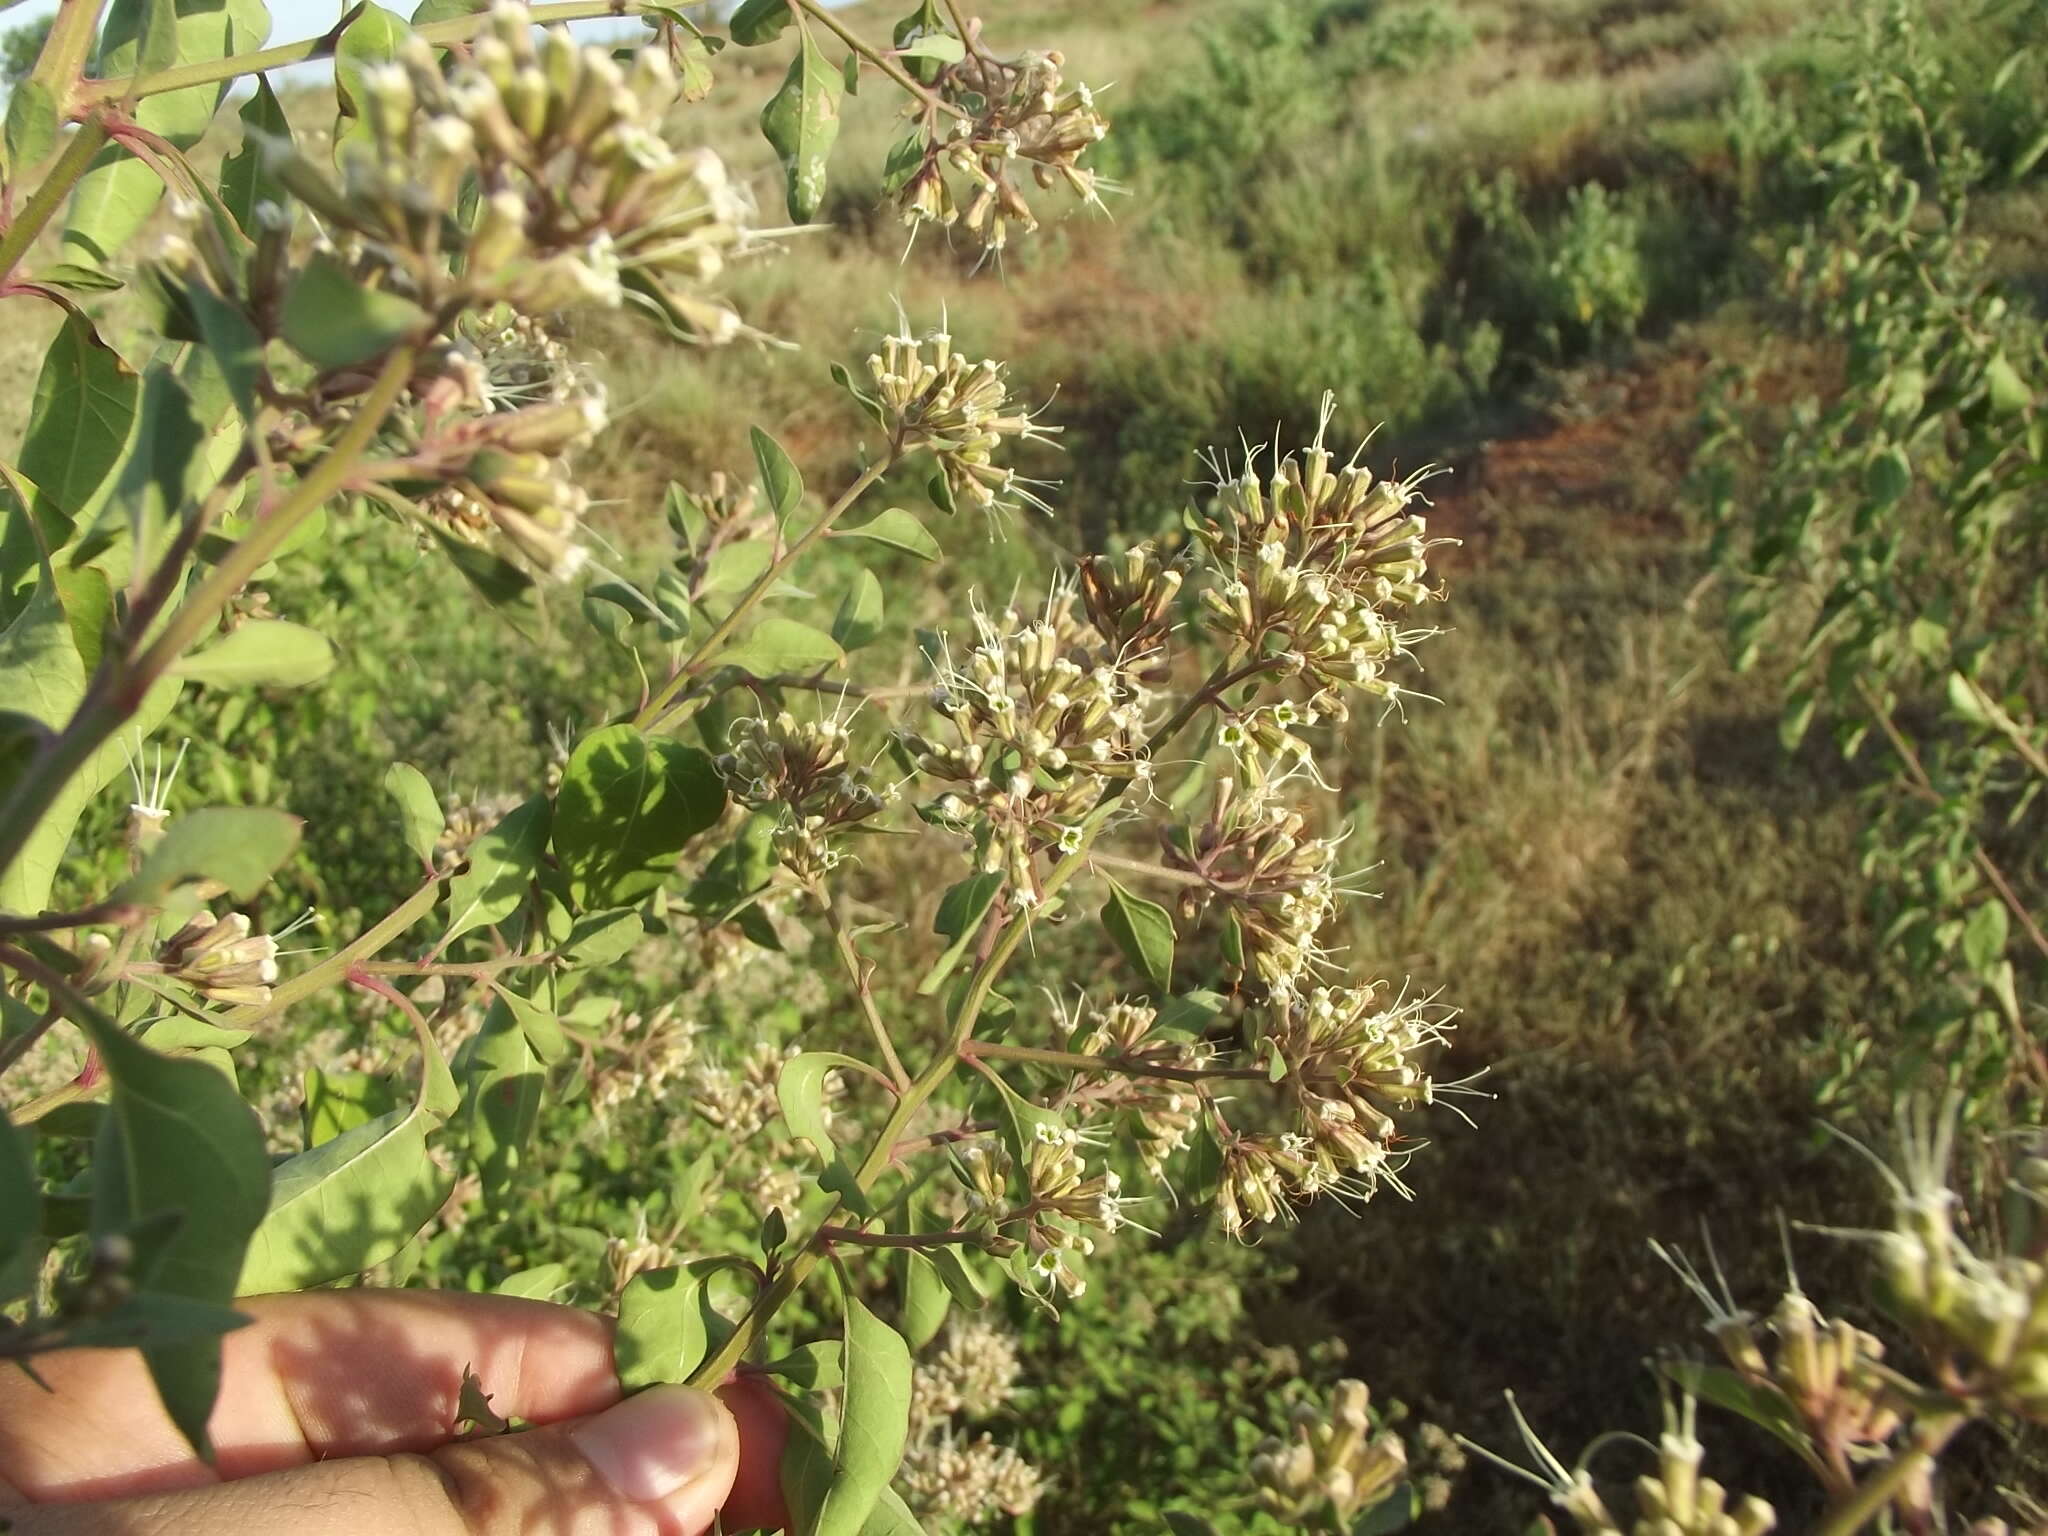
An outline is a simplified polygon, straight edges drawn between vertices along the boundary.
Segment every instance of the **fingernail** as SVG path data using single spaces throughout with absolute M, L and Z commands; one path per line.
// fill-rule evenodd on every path
M 619 1497 L 642 1504 L 666 1499 L 706 1469 L 714 1459 L 719 1440 L 719 1416 L 723 1410 L 709 1394 L 681 1386 L 656 1386 L 627 1399 L 570 1432 L 572 1441 Z

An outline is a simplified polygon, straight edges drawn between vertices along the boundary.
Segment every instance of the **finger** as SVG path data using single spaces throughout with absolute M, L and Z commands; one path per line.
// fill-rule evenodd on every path
M 741 1378 L 720 1389 L 720 1396 L 739 1424 L 742 1452 L 740 1468 L 722 1517 L 725 1531 L 782 1530 L 789 1521 L 781 1483 L 781 1464 L 790 1431 L 789 1415 L 771 1387 L 758 1378 Z
M 104 1498 L 190 1487 L 341 1457 L 432 1450 L 454 1437 L 463 1372 L 473 1370 L 500 1415 L 544 1424 L 598 1411 L 619 1400 L 608 1319 L 565 1307 L 513 1298 L 452 1293 L 359 1290 L 248 1299 L 237 1304 L 254 1321 L 223 1340 L 223 1385 L 208 1427 L 218 1456 L 212 1469 L 197 1459 L 164 1413 L 136 1351 L 64 1350 L 37 1362 L 53 1391 L 46 1394 L 18 1372 L 0 1373 L 0 1477 L 31 1500 Z
M 11 1512 L 12 1530 L 27 1536 L 267 1536 L 357 1536 L 365 1531 L 413 1536 L 521 1536 L 542 1531 L 568 1536 L 703 1536 L 720 1516 L 741 1466 L 741 1428 L 730 1411 L 714 1395 L 685 1387 L 657 1387 L 575 1423 L 447 1446 L 428 1457 L 409 1454 L 348 1458 L 177 1492 L 86 1504 L 42 1505 Z
M 217 1465 L 199 1462 L 163 1413 L 138 1355 L 131 1351 L 65 1351 L 38 1363 L 54 1391 L 46 1394 L 17 1372 L 0 1375 L 0 1487 L 11 1481 L 29 1500 L 100 1500 L 203 1486 L 339 1457 L 432 1451 L 454 1437 L 464 1368 L 472 1369 L 500 1415 L 543 1425 L 596 1412 L 618 1401 L 620 1390 L 611 1360 L 611 1320 L 570 1308 L 510 1298 L 449 1293 L 360 1290 L 247 1299 L 238 1305 L 253 1322 L 224 1340 L 222 1391 L 209 1424 Z M 727 1528 L 779 1528 L 784 1519 L 778 1472 L 788 1421 L 772 1392 L 756 1383 L 737 1382 L 724 1389 L 742 1429 L 742 1464 Z

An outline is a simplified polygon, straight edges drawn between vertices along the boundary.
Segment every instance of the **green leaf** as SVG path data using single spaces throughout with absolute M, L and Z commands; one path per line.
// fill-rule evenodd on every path
M 908 184 L 925 165 L 927 157 L 926 141 L 921 131 L 914 130 L 901 138 L 892 146 L 884 163 L 882 182 L 883 193 L 892 196 Z
M 114 482 L 112 493 L 89 523 L 80 517 L 81 534 L 70 557 L 73 564 L 89 562 L 113 544 L 120 532 L 129 534 L 131 565 L 144 570 L 154 566 L 186 504 L 205 436 L 184 384 L 167 366 L 153 365 L 145 372 L 129 452 Z
M 524 1154 L 537 1124 L 546 1071 L 512 1009 L 500 994 L 487 1012 L 482 1028 L 463 1053 L 471 1154 L 487 1196 L 498 1197 L 510 1186 L 524 1162 Z
M 123 286 L 119 279 L 98 270 L 75 263 L 57 262 L 33 272 L 30 280 L 43 285 L 87 293 L 101 293 L 117 291 Z
M 1729 1368 L 1679 1361 L 1665 1363 L 1662 1370 L 1683 1389 L 1697 1397 L 1733 1413 L 1775 1436 L 1803 1457 L 1808 1453 L 1808 1439 L 1791 1406 L 1774 1387 L 1753 1387 Z
M 746 0 L 734 12 L 728 24 L 732 41 L 742 46 L 757 46 L 773 42 L 792 20 L 792 8 L 787 0 Z
M 761 116 L 762 133 L 779 158 L 785 174 L 787 207 L 791 218 L 799 223 L 811 223 L 821 207 L 826 186 L 827 163 L 839 130 L 843 80 L 804 31 L 782 86 L 764 107 Z
M 1166 1033 L 1190 1037 L 1200 1037 L 1228 1005 L 1228 1001 L 1220 992 L 1197 990 L 1165 1001 L 1158 1009 L 1156 1029 Z
M 1946 682 L 1946 693 L 1950 710 L 1958 717 L 1974 725 L 1987 726 L 1992 724 L 1992 718 L 1977 690 L 1962 672 L 1950 672 Z
M 210 807 L 172 819 L 163 837 L 144 859 L 140 868 L 112 894 L 116 902 L 141 906 L 158 906 L 176 887 L 197 879 L 221 884 L 236 901 L 250 901 L 298 846 L 303 825 L 298 818 L 273 809 L 253 807 Z
M 610 964 L 630 952 L 646 934 L 646 926 L 637 907 L 623 910 L 588 914 L 576 920 L 560 947 L 561 953 L 578 966 L 594 968 Z
M 418 305 L 399 295 L 367 287 L 349 274 L 333 255 L 315 251 L 293 283 L 281 308 L 280 331 L 281 337 L 319 370 L 332 371 L 353 367 L 379 357 L 399 343 L 423 332 L 430 319 Z
M 777 616 L 762 619 L 747 635 L 716 656 L 717 665 L 737 667 L 758 678 L 792 675 L 805 676 L 843 663 L 844 652 L 831 636 L 797 621 Z
M 257 233 L 255 209 L 265 201 L 287 210 L 292 201 L 268 166 L 261 144 L 265 138 L 290 143 L 292 137 L 289 123 L 265 75 L 259 74 L 252 94 L 238 112 L 243 137 L 239 149 L 224 160 L 218 190 L 222 202 L 246 234 L 254 238 Z
M 876 541 L 925 561 L 937 561 L 942 553 L 939 543 L 913 514 L 900 508 L 891 508 L 883 511 L 867 523 L 855 528 L 834 528 L 829 537 L 863 538 Z
M 492 1289 L 494 1294 L 538 1300 L 551 1300 L 566 1291 L 572 1285 L 572 1276 L 567 1264 L 553 1262 L 542 1264 L 507 1277 Z
M 546 795 L 541 793 L 517 807 L 472 845 L 466 868 L 451 881 L 450 921 L 443 945 L 472 930 L 501 922 L 515 911 L 524 897 L 548 840 L 552 808 Z
M 408 763 L 395 762 L 385 771 L 384 786 L 397 805 L 402 833 L 407 845 L 425 867 L 433 868 L 438 841 L 446 826 L 444 811 L 429 782 L 419 770 Z
M 968 1309 L 977 1311 L 985 1308 L 992 1297 L 989 1289 L 970 1261 L 958 1248 L 948 1245 L 931 1250 L 930 1260 L 942 1282 L 956 1303 Z
M 17 179 L 40 163 L 55 147 L 59 125 L 58 101 L 46 83 L 30 78 L 16 85 L 9 100 L 4 127 L 5 162 Z
M 860 1188 L 853 1168 L 847 1163 L 830 1134 L 824 1112 L 825 1082 L 831 1071 L 843 1069 L 865 1072 L 865 1064 L 845 1054 L 829 1052 L 805 1052 L 785 1062 L 777 1079 L 777 1101 L 790 1134 L 809 1143 L 826 1166 L 819 1185 L 839 1198 L 848 1208 L 865 1217 L 872 1209 Z
M 785 523 L 801 502 L 805 486 L 800 472 L 776 440 L 756 426 L 750 429 L 750 438 L 767 503 L 779 523 Z
M 912 1351 L 922 1348 L 936 1336 L 944 1323 L 951 1304 L 950 1289 L 930 1259 L 916 1250 L 904 1249 L 902 1256 L 904 1273 L 902 1284 L 902 1331 Z
M 1999 350 L 1985 366 L 1985 382 L 1988 403 L 1993 414 L 2000 417 L 2009 417 L 2023 413 L 2032 404 L 2032 392 L 2026 381 L 2003 352 Z
M 332 670 L 335 655 L 328 639 L 314 630 L 283 620 L 249 620 L 206 649 L 184 656 L 174 667 L 175 674 L 189 681 L 217 687 L 301 687 L 319 680 Z
M 77 1017 L 111 1079 L 110 1112 L 94 1154 L 93 1235 L 127 1235 L 135 1246 L 134 1273 L 143 1289 L 219 1308 L 230 1302 L 247 1244 L 265 1211 L 270 1176 L 263 1132 L 254 1114 L 223 1075 L 198 1060 L 154 1053 L 96 1011 Z M 202 1456 L 211 1456 L 206 1427 L 219 1384 L 219 1340 L 203 1335 L 145 1346 L 144 1357 L 167 1411 L 178 1429 Z
M 843 599 L 834 620 L 831 638 L 846 650 L 858 649 L 869 644 L 881 634 L 883 627 L 883 594 L 881 584 L 872 572 L 862 568 Z
M 685 1381 L 708 1354 L 708 1340 L 698 1295 L 706 1282 L 677 1267 L 645 1271 L 631 1279 L 621 1296 L 613 1353 L 621 1385 L 628 1392 L 648 1386 Z
M 553 845 L 569 878 L 573 899 L 585 910 L 625 905 L 650 894 L 673 875 L 676 856 L 695 836 L 717 822 L 725 803 L 724 785 L 709 754 L 671 740 L 651 738 L 627 723 L 598 729 L 581 739 L 564 769 L 556 810 Z
M 780 818 L 772 814 L 752 813 L 741 824 L 734 836 L 705 866 L 702 874 L 690 886 L 684 898 L 691 911 L 713 925 L 728 920 L 749 904 L 767 884 L 777 864 L 773 839 Z
M 439 21 L 456 19 L 465 16 L 483 13 L 491 8 L 491 0 L 421 0 L 411 18 L 412 28 L 417 29 Z
M 394 12 L 374 3 L 365 3 L 342 35 L 335 50 L 335 86 L 341 115 L 352 120 L 337 137 L 337 151 L 352 138 L 372 143 L 367 125 L 362 122 L 365 70 L 395 61 L 402 43 L 413 34 L 405 21 Z
M 730 1334 L 732 1324 L 712 1305 L 711 1284 L 721 1271 L 743 1267 L 738 1259 L 728 1257 L 697 1260 L 683 1266 L 646 1271 L 632 1279 L 621 1296 L 619 1320 L 612 1350 L 621 1385 L 629 1392 L 648 1386 L 685 1381 Z
M 959 62 L 964 56 L 965 50 L 961 39 L 948 33 L 936 32 L 926 35 L 896 50 L 897 56 L 902 59 L 930 59 L 945 63 Z
M 1890 506 L 1906 494 L 1912 483 L 1911 467 L 1904 453 L 1897 446 L 1891 446 L 1876 454 L 1867 465 L 1864 472 L 1864 494 L 1877 507 Z
M 1796 751 L 1808 732 L 1818 703 L 1815 691 L 1811 688 L 1799 688 L 1788 697 L 1781 712 L 1778 728 L 1779 741 L 1783 750 L 1788 753 Z
M 816 1341 L 796 1348 L 788 1354 L 761 1366 L 762 1372 L 777 1376 L 806 1392 L 831 1391 L 843 1385 L 842 1349 L 836 1341 Z
M 929 996 L 937 992 L 979 932 L 981 924 L 1004 883 L 1001 872 L 981 872 L 950 887 L 942 897 L 934 922 L 934 932 L 953 941 L 920 981 L 917 989 L 920 995 Z
M 447 530 L 435 526 L 432 531 L 444 554 L 489 606 L 498 609 L 518 600 L 533 586 L 533 578 L 501 555 L 463 541 Z
M 302 1116 L 307 1147 L 316 1147 L 358 1126 L 401 1107 L 394 1083 L 386 1077 L 363 1072 L 325 1070 L 312 1066 L 305 1071 Z
M 722 546 L 706 562 L 701 588 L 704 593 L 741 592 L 751 587 L 764 576 L 774 560 L 775 552 L 771 542 L 764 540 L 747 540 Z
M 1417 1496 L 1411 1484 L 1404 1479 L 1396 1484 L 1382 1499 L 1358 1515 L 1349 1528 L 1348 1536 L 1389 1536 L 1408 1527 L 1412 1522 L 1418 1507 Z
M 252 1240 L 238 1280 L 237 1294 L 297 1291 L 356 1275 L 399 1252 L 445 1204 L 455 1180 L 429 1157 L 429 1136 L 443 1125 L 447 1114 L 446 1067 L 429 1033 L 421 1031 L 422 1082 L 413 1106 L 360 1124 L 285 1161 L 273 1171 L 268 1209 Z
M 141 1348 L 147 1357 L 183 1345 L 198 1345 L 210 1352 L 217 1351 L 219 1337 L 249 1324 L 253 1320 L 230 1309 L 146 1290 L 137 1293 L 109 1312 L 92 1317 L 66 1332 L 66 1345 L 79 1348 Z
M 1114 880 L 1109 881 L 1110 894 L 1099 914 L 1104 926 L 1128 959 L 1142 972 L 1156 993 L 1170 991 L 1176 934 L 1171 914 L 1164 907 L 1134 895 Z
M 177 9 L 174 0 L 142 0 L 142 12 L 137 46 L 136 67 L 140 73 L 156 73 L 169 68 L 176 63 L 178 54 Z
M 204 1019 L 178 1014 L 161 1019 L 142 1030 L 139 1037 L 144 1044 L 157 1051 L 212 1049 L 231 1050 L 244 1044 L 253 1036 L 250 1031 L 226 1028 Z
M 68 317 L 45 353 L 18 467 L 41 490 L 35 513 L 53 550 L 66 542 L 73 526 L 95 508 L 125 447 L 136 415 L 140 386 L 139 376 L 98 335 L 89 320 L 75 313 Z
M 849 1292 L 845 1296 L 843 1418 L 837 1443 L 833 1449 L 833 1477 L 814 1513 L 792 1509 L 798 1531 L 808 1536 L 858 1536 L 881 1500 L 902 1459 L 908 1433 L 912 1371 L 911 1354 L 902 1337 Z
M 257 407 L 257 387 L 262 368 L 263 342 L 243 308 L 220 297 L 201 283 L 187 283 L 179 291 L 198 327 L 201 341 L 218 370 L 243 421 L 254 420 Z M 279 552 L 287 553 L 316 522 L 310 518 Z
M 1964 960 L 1972 972 L 1980 976 L 1988 975 L 2003 957 L 2009 938 L 2009 919 L 2007 909 L 2000 900 L 1990 899 L 1979 903 L 1964 923 L 1961 944 Z
M 1217 1530 L 1210 1522 L 1187 1512 L 1168 1510 L 1161 1515 L 1172 1536 L 1218 1536 Z
M 560 1020 L 555 1013 L 499 984 L 495 989 L 497 998 L 508 1008 L 536 1055 L 543 1064 L 551 1066 L 561 1061 L 568 1054 L 569 1044 Z

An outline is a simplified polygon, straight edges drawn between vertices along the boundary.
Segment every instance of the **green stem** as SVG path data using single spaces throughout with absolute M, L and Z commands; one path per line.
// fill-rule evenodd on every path
M 1198 874 L 1169 868 L 1154 862 L 1098 852 L 1091 853 L 1090 862 L 1100 868 L 1119 871 L 1141 878 L 1187 888 L 1210 889 L 1215 883 Z
M 885 1249 L 924 1249 L 946 1246 L 981 1244 L 986 1234 L 959 1229 L 917 1234 L 895 1233 L 868 1233 L 856 1228 L 827 1224 L 818 1229 L 818 1239 L 825 1242 Z
M 866 469 L 811 528 L 785 551 L 746 592 L 662 688 L 639 712 L 633 723 L 643 731 L 652 727 L 686 684 L 715 662 L 715 654 L 731 637 L 741 622 L 792 566 L 822 540 L 843 514 L 895 464 L 895 453 Z
M 813 885 L 813 892 L 824 909 L 841 963 L 853 985 L 865 1020 L 887 1067 L 892 1084 L 899 1092 L 909 1087 L 911 1079 L 903 1067 L 888 1028 L 877 1007 L 871 990 L 869 974 L 855 948 L 838 906 L 821 881 Z
M 830 30 L 857 55 L 878 69 L 887 77 L 930 109 L 964 119 L 967 115 L 963 110 L 939 98 L 902 68 L 901 64 L 861 38 L 816 0 L 796 0 L 801 11 Z
M 333 56 L 340 40 L 338 30 L 320 37 L 220 59 L 200 61 L 137 77 L 80 81 L 79 103 L 132 100 L 195 86 L 226 81 L 306 61 Z M 559 0 L 530 7 L 535 24 L 639 15 L 643 8 L 634 0 Z M 486 12 L 435 22 L 414 30 L 429 44 L 444 46 L 469 41 L 489 24 Z
M 220 1021 L 227 1028 L 252 1030 L 296 1002 L 342 979 L 357 962 L 390 944 L 434 907 L 444 882 L 439 877 L 425 885 L 355 941 L 317 965 L 275 986 L 269 1002 L 239 1008 Z
M 59 0 L 58 10 L 28 80 L 48 88 L 62 115 L 69 115 L 99 28 L 105 0 Z
M 962 1044 L 961 1053 L 971 1059 L 1017 1061 L 1077 1072 L 1113 1072 L 1134 1077 L 1150 1077 L 1190 1083 L 1219 1080 L 1251 1081 L 1265 1079 L 1268 1073 L 1258 1068 L 1180 1068 L 1124 1056 L 1102 1056 L 971 1040 Z
M 84 118 L 66 144 L 64 150 L 22 210 L 0 237 L 0 286 L 12 281 L 15 271 L 108 139 L 107 129 L 97 113 Z
M 1827 1512 L 1813 1529 L 1810 1536 L 1852 1536 L 1882 1512 L 1916 1471 L 1936 1456 L 1968 1420 L 1963 1414 L 1930 1421 L 1920 1429 L 1911 1446 L 1886 1466 L 1871 1475 L 1843 1503 Z

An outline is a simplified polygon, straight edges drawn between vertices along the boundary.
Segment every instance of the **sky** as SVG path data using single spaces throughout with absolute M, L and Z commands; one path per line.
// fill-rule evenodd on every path
M 275 46 L 319 36 L 332 27 L 353 0 L 268 0 L 272 21 L 268 45 Z M 332 68 L 324 60 L 272 73 L 274 83 L 301 82 L 325 78 Z M 8 13 L 0 26 L 14 25 L 55 13 L 56 0 L 34 0 Z M 402 15 L 410 15 L 418 0 L 379 0 Z M 596 23 L 602 29 L 609 29 L 613 23 Z

